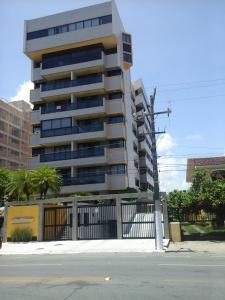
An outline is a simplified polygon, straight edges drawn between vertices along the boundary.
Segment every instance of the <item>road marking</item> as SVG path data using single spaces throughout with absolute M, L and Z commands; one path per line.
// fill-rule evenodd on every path
M 180 267 L 178 266 L 185 267 L 225 267 L 224 263 L 223 265 L 219 265 L 205 264 L 157 264 L 160 266 L 176 266 Z
M 0 267 L 19 267 L 23 266 L 21 267 L 38 266 L 62 266 L 62 264 L 48 264 L 40 263 L 36 264 L 32 263 L 34 264 L 12 264 L 14 265 L 10 264 L 11 265 L 7 264 L 1 264 Z
M 13 277 L 14 276 L 7 277 L 3 276 L 5 277 L 0 277 L 0 283 L 9 283 L 13 284 L 18 283 L 18 284 L 31 283 L 51 284 L 55 284 L 76 283 L 80 283 L 80 282 L 84 283 L 89 284 L 107 281 L 111 280 L 111 277 L 99 276 L 75 276 L 55 277 L 23 277 L 19 276 Z

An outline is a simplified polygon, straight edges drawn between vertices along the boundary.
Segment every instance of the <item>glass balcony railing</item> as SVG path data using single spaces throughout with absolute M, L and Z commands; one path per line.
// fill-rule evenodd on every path
M 58 89 L 67 88 L 85 85 L 97 83 L 102 82 L 103 78 L 103 75 L 100 73 L 96 73 L 98 74 L 93 74 L 85 76 L 79 77 L 73 80 L 67 79 L 63 79 L 45 82 L 46 83 L 41 84 L 41 90 L 42 92 L 52 90 Z
M 41 109 L 41 114 L 45 114 L 63 111 L 69 111 L 73 110 L 89 108 L 103 106 L 103 98 L 101 97 L 97 98 L 88 100 L 82 100 L 76 103 L 69 103 L 60 105 L 44 106 Z
M 40 136 L 42 138 L 57 136 L 67 135 L 74 134 L 79 134 L 83 133 L 99 131 L 103 131 L 104 129 L 104 123 L 100 123 L 98 124 L 89 124 L 71 127 L 59 128 L 46 130 L 42 130 Z
M 67 177 L 63 178 L 63 184 L 64 186 L 77 185 L 87 184 L 104 183 L 105 181 L 105 174 L 90 174 L 92 175 L 87 174 L 83 174 L 76 177 Z
M 40 162 L 44 162 L 57 161 L 64 160 L 77 159 L 81 158 L 94 157 L 103 156 L 104 154 L 104 147 L 101 148 L 86 149 L 82 149 L 73 151 L 53 152 L 52 153 L 40 154 Z

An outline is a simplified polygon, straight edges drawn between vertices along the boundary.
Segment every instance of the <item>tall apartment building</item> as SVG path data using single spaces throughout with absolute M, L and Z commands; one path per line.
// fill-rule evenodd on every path
M 30 127 L 30 114 L 31 106 L 26 102 L 22 100 L 18 101 L 14 101 L 8 102 L 0 98 L 0 168 L 6 168 L 10 169 L 15 170 L 28 167 L 28 159 L 30 155 L 29 141 Z
M 86 191 L 101 193 L 123 191 L 129 187 L 139 189 L 144 179 L 143 174 L 139 175 L 138 134 L 138 128 L 134 113 L 136 113 L 136 98 L 140 99 L 139 95 L 135 96 L 135 90 L 131 82 L 130 69 L 132 65 L 132 54 L 131 35 L 126 33 L 120 18 L 114 1 L 35 19 L 25 22 L 24 45 L 24 52 L 32 60 L 32 78 L 35 88 L 31 91 L 30 100 L 34 106 L 31 116 L 33 132 L 30 138 L 30 144 L 32 148 L 32 157 L 29 162 L 29 167 L 34 168 L 43 164 L 56 168 L 62 174 L 64 184 L 61 190 L 62 194 Z

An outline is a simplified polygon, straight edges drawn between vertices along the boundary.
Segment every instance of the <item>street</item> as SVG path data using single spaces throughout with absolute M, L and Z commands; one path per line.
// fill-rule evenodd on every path
M 225 286 L 224 282 L 225 274 L 225 254 L 216 254 L 194 253 L 186 252 L 180 253 L 170 252 L 168 253 L 154 253 L 92 254 L 50 255 L 26 255 L 0 256 L 0 299 L 5 300 L 24 300 L 55 299 L 53 300 L 90 299 L 152 299 L 156 300 L 161 299 L 191 299 L 202 300 L 215 299 L 220 300 L 224 299 L 225 291 Z

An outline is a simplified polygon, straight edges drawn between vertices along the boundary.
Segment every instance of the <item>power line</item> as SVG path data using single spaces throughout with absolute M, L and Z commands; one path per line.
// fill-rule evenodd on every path
M 225 81 L 224 83 L 218 83 L 207 85 L 198 85 L 190 86 L 175 88 L 167 89 L 163 89 L 159 91 L 159 93 L 170 92 L 172 92 L 182 90 L 190 89 L 203 88 L 207 88 L 223 85 L 225 85 Z
M 212 100 L 209 98 L 214 98 L 214 100 L 219 100 L 215 98 L 220 97 L 224 97 L 225 95 L 225 94 L 220 94 L 218 95 L 207 96 L 195 97 L 185 98 L 169 100 L 169 101 L 164 100 L 160 101 L 161 100 L 157 101 L 157 103 L 161 103 L 176 102 L 188 101 L 195 100 L 202 100 L 200 99 L 205 100 L 205 99 Z
M 176 83 L 164 84 L 157 84 L 157 87 L 164 86 L 172 86 L 177 85 L 175 86 L 180 85 L 190 84 L 201 83 L 212 82 L 221 81 L 225 81 L 225 78 L 221 78 L 219 79 L 203 80 L 193 81 L 189 81 Z

